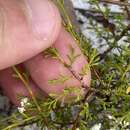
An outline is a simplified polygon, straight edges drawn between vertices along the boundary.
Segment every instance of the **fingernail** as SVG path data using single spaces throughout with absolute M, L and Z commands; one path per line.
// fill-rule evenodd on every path
M 55 14 L 54 5 L 48 0 L 25 0 L 25 2 L 27 5 L 27 7 L 29 15 L 31 22 L 32 29 L 37 38 L 41 38 L 39 39 L 45 40 L 49 38 L 49 33 L 53 31 L 54 25 L 53 19 L 55 18 Z

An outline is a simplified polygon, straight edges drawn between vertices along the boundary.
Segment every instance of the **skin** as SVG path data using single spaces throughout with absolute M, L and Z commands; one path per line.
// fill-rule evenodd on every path
M 1 36 L 0 47 L 1 54 L 0 61 L 0 84 L 2 88 L 5 93 L 10 99 L 14 104 L 19 105 L 19 101 L 17 97 L 19 94 L 25 96 L 30 96 L 24 85 L 20 80 L 13 77 L 14 72 L 10 66 L 15 65 L 21 66 L 22 64 L 22 68 L 26 69 L 30 74 L 30 85 L 35 95 L 40 95 L 41 93 L 45 96 L 51 93 L 58 93 L 56 94 L 62 93 L 65 87 L 74 86 L 78 87 L 82 84 L 76 79 L 74 77 L 66 67 L 64 67 L 62 63 L 57 60 L 50 57 L 45 57 L 42 52 L 42 51 L 51 46 L 54 46 L 59 52 L 61 56 L 66 63 L 70 63 L 69 62 L 67 55 L 70 54 L 70 45 L 75 49 L 76 54 L 80 54 L 80 55 L 73 64 L 72 68 L 76 73 L 80 73 L 82 68 L 87 62 L 76 43 L 69 33 L 65 31 L 61 24 L 61 18 L 57 8 L 51 1 L 47 0 L 30 0 L 26 1 L 28 2 L 23 1 L 11 0 L 0 0 L 0 15 L 2 16 L 0 29 L 1 33 L 0 38 Z M 54 85 L 50 85 L 47 81 L 57 78 L 60 74 L 72 77 L 72 78 L 63 84 Z M 89 70 L 87 75 L 83 77 L 84 83 L 88 86 L 90 86 L 91 75 Z

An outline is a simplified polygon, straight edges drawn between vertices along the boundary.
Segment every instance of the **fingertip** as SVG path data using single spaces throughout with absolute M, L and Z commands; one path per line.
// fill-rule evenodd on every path
M 34 3 L 28 5 L 32 6 L 28 9 L 27 5 L 26 4 L 19 1 L 13 0 L 12 1 L 8 0 L 4 1 L 5 0 L 1 0 L 1 6 L 5 9 L 3 10 L 5 18 L 4 23 L 4 38 L 2 43 L 1 44 L 0 50 L 2 54 L 0 58 L 0 69 L 2 69 L 6 68 L 15 64 L 18 64 L 36 55 L 44 50 L 53 44 L 53 42 L 57 39 L 61 26 L 61 20 L 59 12 L 56 6 L 49 0 L 40 0 L 34 1 L 36 0 L 30 0 Z M 28 10 L 30 9 L 31 11 Z
M 70 67 L 72 67 L 71 70 L 64 66 L 60 60 L 52 58 L 53 57 L 47 57 L 42 54 L 40 54 L 25 62 L 24 64 L 25 66 L 29 71 L 32 78 L 38 86 L 48 94 L 53 93 L 61 94 L 64 90 L 64 89 L 68 87 L 72 87 L 81 88 L 83 83 L 85 87 L 90 87 L 91 77 L 91 73 L 89 68 L 87 72 L 88 73 L 83 74 L 83 80 L 81 81 L 80 82 L 72 72 L 73 71 L 76 75 L 80 76 L 81 73 L 84 66 L 87 65 L 88 65 L 88 63 L 77 44 L 76 44 L 74 40 L 68 32 L 63 29 L 62 29 L 58 38 L 54 44 L 54 46 L 58 51 L 61 57 L 65 63 L 70 64 L 70 59 L 68 58 L 71 53 L 70 46 L 73 47 L 74 51 L 73 54 L 77 57 Z M 65 82 L 65 83 L 52 84 L 48 81 L 55 81 L 55 79 L 59 79 L 62 74 L 64 76 L 70 79 Z

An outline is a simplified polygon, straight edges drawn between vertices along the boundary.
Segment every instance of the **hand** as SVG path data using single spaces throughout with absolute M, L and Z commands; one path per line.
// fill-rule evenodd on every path
M 87 62 L 74 40 L 64 29 L 61 24 L 61 19 L 58 10 L 54 4 L 49 0 L 20 0 L 22 1 L 14 0 L 0 0 L 0 48 L 1 55 L 0 58 L 0 84 L 5 93 L 11 100 L 14 104 L 18 105 L 19 103 L 17 96 L 22 94 L 24 96 L 30 96 L 24 85 L 21 81 L 13 77 L 14 72 L 11 67 L 13 65 L 17 65 L 18 67 L 26 69 L 30 74 L 30 85 L 35 94 L 39 94 L 41 89 L 43 94 L 56 93 L 61 93 L 65 87 L 76 86 L 81 86 L 80 82 L 76 79 L 74 77 L 66 67 L 62 63 L 55 59 L 49 57 L 45 57 L 42 52 L 46 49 L 52 45 L 57 48 L 62 58 L 69 64 L 68 56 L 70 52 L 70 46 L 74 48 L 77 55 L 80 55 L 72 65 L 73 70 L 77 73 L 79 73 L 84 65 L 88 63 Z M 53 85 L 49 85 L 48 81 L 53 79 L 58 78 L 59 75 L 64 75 L 69 76 L 72 78 L 63 84 Z M 91 77 L 90 72 L 84 77 L 84 81 L 89 87 Z

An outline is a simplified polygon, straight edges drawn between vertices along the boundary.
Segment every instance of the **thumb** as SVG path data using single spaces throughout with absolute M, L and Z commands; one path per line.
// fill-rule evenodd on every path
M 60 16 L 58 11 L 54 4 L 49 0 L 28 0 L 24 1 L 24 0 L 19 1 L 17 0 L 0 0 L 0 15 L 1 19 L 0 24 L 0 53 L 1 51 L 0 60 L 0 70 L 8 67 L 15 64 L 18 64 L 36 55 L 42 51 L 50 46 L 56 39 L 60 30 L 61 22 Z

